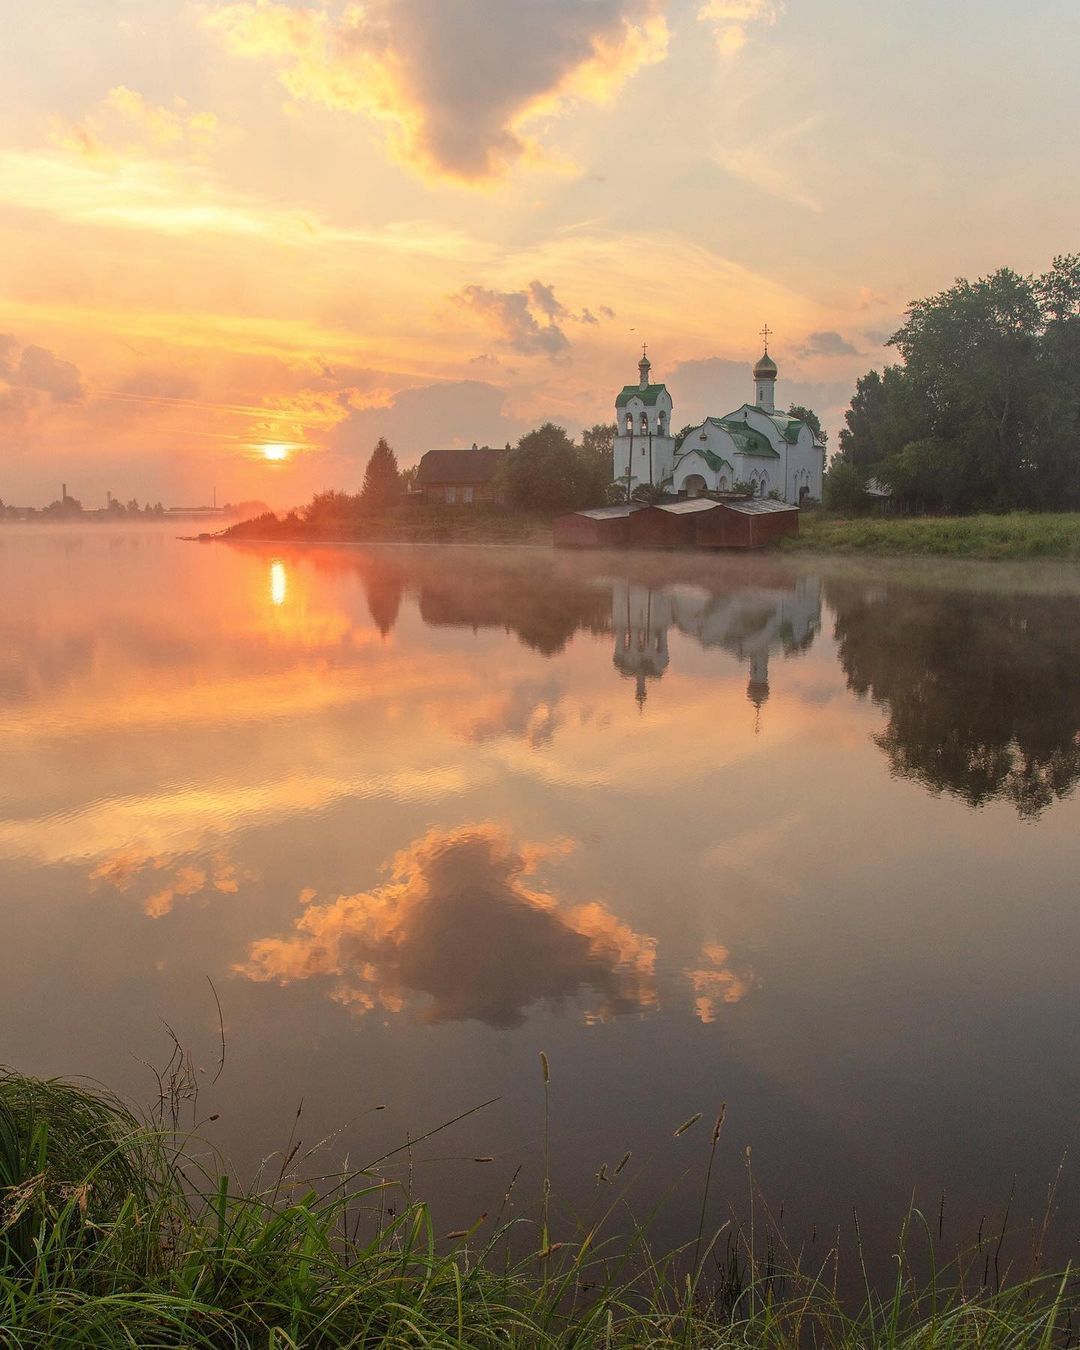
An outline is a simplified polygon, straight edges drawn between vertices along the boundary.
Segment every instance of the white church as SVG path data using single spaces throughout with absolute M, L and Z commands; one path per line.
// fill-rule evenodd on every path
M 749 484 L 755 496 L 778 495 L 781 500 L 800 506 L 806 498 L 821 499 L 826 449 L 807 423 L 776 410 L 774 393 L 779 369 L 768 353 L 769 329 L 765 329 L 765 352 L 753 368 L 754 400 L 723 416 L 707 417 L 704 422 L 675 434 L 672 429 L 673 401 L 664 383 L 651 383 L 651 365 L 643 348 L 638 384 L 625 386 L 615 401 L 617 432 L 614 443 L 614 478 L 632 490 L 648 483 L 673 495 L 693 497 L 708 491 L 732 491 L 737 484 Z

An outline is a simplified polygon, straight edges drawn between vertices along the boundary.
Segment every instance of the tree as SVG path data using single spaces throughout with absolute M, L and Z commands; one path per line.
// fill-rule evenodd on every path
M 822 427 L 819 417 L 813 410 L 801 405 L 793 404 L 788 408 L 788 415 L 799 419 L 808 425 L 821 445 L 826 445 L 828 441 L 828 434 Z
M 1000 509 L 1016 506 L 1080 507 L 1080 255 L 1062 255 L 1042 277 L 1023 276 L 1006 267 L 973 282 L 961 278 L 948 290 L 909 304 L 904 323 L 892 339 L 904 363 L 860 378 L 840 439 L 841 456 L 865 474 L 878 477 L 914 505 L 937 505 L 949 510 Z
M 583 431 L 578 454 L 581 466 L 580 491 L 581 504 L 587 506 L 601 505 L 608 501 L 614 477 L 614 440 L 617 428 L 615 423 L 595 424 Z
M 395 454 L 385 439 L 380 437 L 367 464 L 363 486 L 360 495 L 361 506 L 366 510 L 383 510 L 395 504 L 401 496 L 401 481 Z
M 582 464 L 576 447 L 564 429 L 547 422 L 538 429 L 526 434 L 506 458 L 503 467 L 504 488 L 510 504 L 520 509 L 552 512 L 572 509 L 580 504 L 583 490 Z
M 317 529 L 338 528 L 354 517 L 358 499 L 342 491 L 330 489 L 315 494 L 311 501 L 304 509 L 304 521 Z
M 830 510 L 843 514 L 854 514 L 866 505 L 865 483 L 862 473 L 848 460 L 837 454 L 833 459 L 824 477 L 824 504 Z
M 402 494 L 408 494 L 417 490 L 417 484 L 419 465 L 413 465 L 400 471 L 399 478 Z

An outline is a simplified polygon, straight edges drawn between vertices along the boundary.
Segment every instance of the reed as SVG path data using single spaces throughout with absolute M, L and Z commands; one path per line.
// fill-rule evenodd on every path
M 604 1235 L 604 1218 L 566 1242 L 551 1243 L 546 1200 L 541 1222 L 501 1216 L 484 1243 L 476 1241 L 477 1226 L 440 1238 L 426 1204 L 415 1199 L 387 1220 L 383 1200 L 390 1184 L 372 1167 L 305 1187 L 294 1177 L 260 1189 L 206 1171 L 194 1141 L 140 1120 L 114 1097 L 92 1085 L 39 1081 L 8 1072 L 0 1076 L 0 1345 L 15 1347 L 338 1347 L 342 1346 L 578 1348 L 676 1346 L 699 1350 L 840 1348 L 982 1350 L 1065 1347 L 1079 1307 L 1070 1272 L 999 1285 L 984 1278 L 981 1257 L 917 1282 L 908 1253 L 914 1236 L 930 1229 L 914 1211 L 900 1235 L 894 1286 L 879 1294 L 869 1282 L 863 1306 L 849 1309 L 836 1297 L 828 1260 L 809 1274 L 794 1260 L 758 1259 L 742 1234 L 729 1235 L 724 1251 L 704 1231 L 713 1158 L 720 1143 L 723 1111 L 708 1138 L 701 1227 L 686 1251 L 654 1254 L 643 1225 L 619 1237 Z M 385 1214 L 363 1238 L 361 1216 Z M 628 1161 L 624 1158 L 603 1184 L 609 1186 Z M 605 1218 L 623 1210 L 620 1196 Z M 543 1063 L 545 1097 L 551 1074 Z

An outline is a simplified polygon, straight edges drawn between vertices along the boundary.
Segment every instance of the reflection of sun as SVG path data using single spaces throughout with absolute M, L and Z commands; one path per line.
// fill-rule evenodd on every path
M 272 603 L 276 606 L 284 604 L 287 594 L 287 576 L 284 564 L 279 559 L 271 562 L 270 573 L 270 594 Z
M 265 443 L 260 446 L 261 452 L 267 461 L 280 462 L 286 460 L 289 455 L 290 449 L 289 445 L 282 443 Z

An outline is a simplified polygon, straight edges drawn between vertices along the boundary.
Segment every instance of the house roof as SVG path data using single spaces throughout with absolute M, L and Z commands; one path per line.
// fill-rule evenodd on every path
M 463 484 L 488 482 L 494 477 L 506 454 L 505 448 L 475 447 L 467 449 L 430 450 L 423 455 L 419 464 L 417 479 L 418 485 L 429 486 L 440 484 Z
M 661 392 L 667 394 L 666 385 L 662 383 L 649 384 L 642 390 L 639 385 L 626 385 L 616 398 L 616 408 L 625 407 L 633 397 L 638 397 L 645 406 L 654 406 Z

